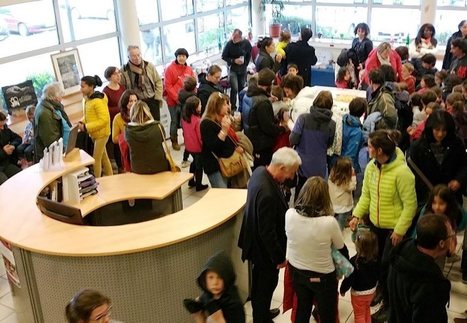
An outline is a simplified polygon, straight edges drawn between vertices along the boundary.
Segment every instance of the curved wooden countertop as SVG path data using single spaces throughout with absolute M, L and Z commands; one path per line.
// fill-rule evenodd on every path
M 65 162 L 62 169 L 54 171 L 43 172 L 37 165 L 30 167 L 14 176 L 0 186 L 0 237 L 20 248 L 42 254 L 62 256 L 106 256 L 133 253 L 162 247 L 193 238 L 217 227 L 235 216 L 238 211 L 242 209 L 246 201 L 246 190 L 232 189 L 210 189 L 203 198 L 184 210 L 153 220 L 139 223 L 116 226 L 81 226 L 64 223 L 50 218 L 42 214 L 36 204 L 36 198 L 40 191 L 50 183 L 64 174 L 94 163 L 92 157 L 81 151 L 79 159 Z M 133 189 L 122 182 L 121 189 Z M 141 186 L 134 189 L 141 191 L 146 187 Z M 105 200 L 102 206 L 108 204 L 109 200 Z M 133 176 L 128 177 L 133 180 Z

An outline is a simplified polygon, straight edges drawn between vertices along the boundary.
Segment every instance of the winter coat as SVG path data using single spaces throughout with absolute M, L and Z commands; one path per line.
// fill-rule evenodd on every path
M 162 101 L 163 85 L 162 80 L 154 65 L 154 64 L 143 60 L 142 63 L 146 71 L 147 77 L 149 81 L 154 92 L 153 98 L 158 101 Z M 121 80 L 121 84 L 125 86 L 126 89 L 136 90 L 140 99 L 147 99 L 141 92 L 134 80 L 134 73 L 130 69 L 129 62 L 123 66 L 121 70 L 122 74 Z
M 380 67 L 381 63 L 378 58 L 377 53 L 377 47 L 371 51 L 365 64 L 365 71 L 363 81 L 365 84 L 369 84 L 369 73 L 373 70 Z M 396 75 L 397 81 L 399 81 L 401 77 L 402 73 L 401 74 L 402 66 L 401 59 L 399 55 L 396 51 L 391 49 L 389 56 L 389 60 L 392 67 Z
M 245 323 L 245 316 L 243 304 L 239 296 L 237 288 L 235 284 L 236 275 L 231 261 L 224 252 L 218 252 L 208 260 L 197 279 L 198 286 L 202 289 L 203 293 L 200 297 L 200 301 L 209 314 L 212 314 L 219 310 L 221 310 L 226 323 Z M 218 274 L 222 279 L 224 283 L 224 287 L 220 297 L 216 300 L 206 287 L 206 274 L 208 271 L 212 271 Z
M 301 114 L 296 121 L 290 136 L 290 143 L 298 153 L 301 158 L 302 163 L 299 169 L 299 175 L 308 178 L 312 176 L 320 176 L 325 178 L 327 173 L 326 152 L 333 142 L 336 128 L 335 122 L 331 119 L 332 111 L 320 108 L 312 107 L 309 113 Z
M 202 145 L 200 127 L 200 117 L 196 115 L 192 115 L 189 123 L 183 119 L 182 119 L 181 123 L 182 125 L 185 148 L 188 152 L 193 153 L 201 153 L 202 149 Z
M 3 149 L 4 146 L 8 144 L 15 146 L 17 148 L 22 142 L 22 138 L 17 134 L 10 129 L 5 123 L 4 129 L 0 130 L 0 172 L 9 164 L 14 164 L 15 166 L 17 161 L 16 148 L 10 156 Z
M 252 47 L 249 41 L 243 38 L 239 43 L 235 43 L 231 40 L 228 41 L 225 46 L 222 53 L 222 59 L 227 63 L 230 68 L 230 72 L 234 72 L 238 74 L 246 74 L 247 67 L 250 61 L 251 57 L 251 53 Z M 237 65 L 239 64 L 234 63 L 234 60 L 242 56 L 244 57 L 244 61 L 242 65 Z
M 166 69 L 164 73 L 164 89 L 167 94 L 167 105 L 170 107 L 175 107 L 178 102 L 178 97 L 179 91 L 183 88 L 183 84 L 186 77 L 194 76 L 192 68 L 186 64 L 182 65 L 177 62 L 175 59 Z
M 371 160 L 367 165 L 365 171 L 362 190 L 362 194 L 352 214 L 360 219 L 369 213 L 370 221 L 378 228 L 389 229 L 393 229 L 396 234 L 403 236 L 411 224 L 416 212 L 417 204 L 415 190 L 415 178 L 406 164 L 403 152 L 397 147 L 395 153 L 388 162 L 380 166 L 376 160 Z
M 349 114 L 345 114 L 342 119 L 343 126 L 342 145 L 341 156 L 346 156 L 352 158 L 353 167 L 356 173 L 360 173 L 361 171 L 360 165 L 358 161 L 358 155 L 360 150 L 363 146 L 365 142 L 362 130 L 362 124 L 358 118 Z
M 255 61 L 255 63 L 256 73 L 265 68 L 268 68 L 276 72 L 279 70 L 280 66 L 271 56 L 270 54 L 263 50 L 260 50 L 259 54 Z
M 209 81 L 208 81 L 204 78 L 200 79 L 200 83 L 198 88 L 197 95 L 201 102 L 202 108 L 202 114 L 204 113 L 209 98 L 212 93 L 217 92 L 222 92 L 222 91 L 219 86 Z
M 356 52 L 358 61 L 359 64 L 363 64 L 363 67 L 365 67 L 365 63 L 370 53 L 373 49 L 373 42 L 369 39 L 365 37 L 361 42 L 357 36 L 352 42 L 352 46 L 351 48 Z
M 384 85 L 379 87 L 376 91 L 372 92 L 371 99 L 368 104 L 369 109 L 368 114 L 369 115 L 375 112 L 380 112 L 383 118 L 378 122 L 376 126 L 376 130 L 381 129 L 395 129 L 397 124 L 397 111 L 395 105 L 395 100 L 394 95 L 390 88 Z
M 454 58 L 451 64 L 450 69 L 450 73 L 455 74 L 462 80 L 463 80 L 467 79 L 467 54 L 464 54 L 464 56 L 460 58 Z
M 442 68 L 442 69 L 447 70 L 449 70 L 450 67 L 453 59 L 453 56 L 451 52 L 451 46 L 452 40 L 456 39 L 457 38 L 462 38 L 462 34 L 461 31 L 457 31 L 451 35 L 447 42 L 446 49 L 443 61 Z
M 427 54 L 431 54 L 436 55 L 437 51 L 436 46 L 433 46 L 431 42 L 427 44 L 422 38 L 419 45 L 420 47 L 418 52 L 417 50 L 417 46 L 415 43 L 415 38 L 409 45 L 409 55 L 410 59 L 418 59 L 422 57 L 423 55 Z
M 93 140 L 108 137 L 110 134 L 110 116 L 107 104 L 107 99 L 106 94 L 96 91 L 88 98 L 83 98 L 83 117 L 82 121 L 85 125 L 87 133 Z
M 304 82 L 304 86 L 311 86 L 311 66 L 317 64 L 317 59 L 314 47 L 310 46 L 307 41 L 299 40 L 299 41 L 291 43 L 285 48 L 286 58 L 287 64 L 295 63 L 298 67 L 298 74 L 303 78 Z
M 170 170 L 170 166 L 165 156 L 165 152 L 162 145 L 165 136 L 161 131 L 158 122 L 154 121 L 141 125 L 130 123 L 128 124 L 125 130 L 125 140 L 127 141 L 130 148 L 130 157 L 132 172 L 140 174 L 155 174 L 161 172 Z

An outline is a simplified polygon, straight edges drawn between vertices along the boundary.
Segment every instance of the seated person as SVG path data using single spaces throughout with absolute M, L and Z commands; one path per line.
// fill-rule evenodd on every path
M 7 117 L 4 112 L 0 111 L 0 185 L 4 182 L 9 178 L 21 171 L 21 170 L 17 165 L 18 160 L 16 148 L 21 144 L 22 138 L 17 134 L 7 127 Z
M 436 86 L 435 78 L 434 75 L 428 74 L 426 74 L 422 76 L 417 92 L 420 94 L 422 94 L 428 90 L 431 89 Z
M 34 120 L 35 106 L 31 105 L 26 108 L 26 115 L 28 119 L 28 122 L 25 128 L 22 143 L 17 148 L 17 154 L 20 159 L 19 164 L 20 162 L 22 169 L 28 166 L 33 163 L 34 144 L 34 129 L 33 122 Z
M 419 59 L 413 60 L 412 62 L 414 66 L 414 75 L 416 78 L 416 86 L 418 86 L 421 81 L 421 78 L 426 74 L 430 74 L 434 76 L 436 74 L 437 70 L 435 67 L 436 62 L 436 58 L 433 54 L 427 53 L 429 54 L 425 54 Z
M 210 258 L 207 262 L 197 280 L 197 282 L 203 293 L 196 299 L 184 299 L 184 307 L 191 313 L 196 323 L 206 322 L 209 318 L 209 322 L 238 323 L 245 323 L 245 315 L 242 301 L 240 299 L 235 283 L 236 275 L 234 271 L 233 265 L 225 253 L 219 252 Z
M 115 322 L 114 320 L 110 320 L 112 304 L 109 298 L 97 291 L 89 289 L 84 289 L 76 293 L 66 306 L 65 311 L 65 315 L 68 323 L 98 322 L 106 323 Z
M 344 66 L 339 68 L 336 79 L 335 84 L 337 88 L 347 89 L 351 89 L 354 88 L 354 84 L 352 80 L 351 71 L 348 66 Z

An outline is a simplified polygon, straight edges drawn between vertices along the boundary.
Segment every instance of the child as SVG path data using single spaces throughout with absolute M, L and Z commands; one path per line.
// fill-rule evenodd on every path
M 348 277 L 343 280 L 340 289 L 340 293 L 343 297 L 347 291 L 351 288 L 351 301 L 354 313 L 354 321 L 358 323 L 372 323 L 370 308 L 370 304 L 375 294 L 379 271 L 377 259 L 378 257 L 378 240 L 376 234 L 368 230 L 360 230 L 356 237 L 355 244 L 357 254 L 350 259 L 350 261 L 354 267 L 353 273 Z
M 428 53 L 424 55 L 419 59 L 418 59 L 414 61 L 413 60 L 415 72 L 414 70 L 414 75 L 416 78 L 416 84 L 417 86 L 420 82 L 423 75 L 430 74 L 434 76 L 437 71 L 435 67 L 436 63 L 436 57 L 432 54 Z
M 401 73 L 402 83 L 406 83 L 408 93 L 411 94 L 415 92 L 415 86 L 416 80 L 414 76 L 412 74 L 414 71 L 414 66 L 410 63 L 406 63 L 402 65 Z
M 17 148 L 17 152 L 20 159 L 18 163 L 23 169 L 27 167 L 32 164 L 33 159 L 34 147 L 34 128 L 33 124 L 34 120 L 35 106 L 28 105 L 25 112 L 29 122 L 27 124 L 25 128 L 22 142 Z
M 435 80 L 433 75 L 429 74 L 425 74 L 421 79 L 421 80 L 418 91 L 416 91 L 420 94 L 422 94 L 428 90 L 436 86 Z
M 219 252 L 208 260 L 197 280 L 198 285 L 202 290 L 202 294 L 196 300 L 192 299 L 184 299 L 184 307 L 190 312 L 196 323 L 206 322 L 208 318 L 212 322 L 239 323 L 245 323 L 245 316 L 243 304 L 239 297 L 235 282 L 236 275 L 231 261 L 224 252 Z
M 448 75 L 446 71 L 444 70 L 442 70 L 435 73 L 435 81 L 437 85 L 438 86 L 442 89 L 443 89 L 445 80 Z
M 351 89 L 355 87 L 352 81 L 351 72 L 347 66 L 344 66 L 339 68 L 336 79 L 335 84 L 337 88 L 347 89 Z
M 66 306 L 65 311 L 65 315 L 68 323 L 74 323 L 89 322 L 89 321 L 106 323 L 109 322 L 117 322 L 110 319 L 111 315 L 111 310 L 112 306 L 109 298 L 98 291 L 89 289 L 83 289 L 76 293 Z
M 202 146 L 200 130 L 200 124 L 201 102 L 196 96 L 191 96 L 186 101 L 183 107 L 182 114 L 182 122 L 183 134 L 185 145 L 185 151 L 193 156 L 193 163 L 190 164 L 190 173 L 194 174 L 194 177 L 187 183 L 190 188 L 196 186 L 196 191 L 201 191 L 207 189 L 209 185 L 202 184 L 203 170 L 201 156 Z
M 290 64 L 288 64 L 287 69 L 287 74 L 296 76 L 297 74 L 298 76 L 299 69 L 298 71 L 298 66 L 296 64 L 292 63 Z
M 196 96 L 196 89 L 197 83 L 196 79 L 192 76 L 187 76 L 184 81 L 183 86 L 180 90 L 178 94 L 178 98 L 180 109 L 180 113 L 182 113 L 182 110 L 187 99 L 192 96 Z M 183 155 L 183 159 L 180 167 L 184 168 L 188 167 L 189 163 L 188 159 L 189 155 L 185 146 L 185 149 Z
M 338 157 L 337 160 L 331 170 L 328 181 L 330 197 L 335 215 L 340 227 L 341 231 L 343 231 L 351 214 L 354 204 L 352 192 L 356 189 L 356 178 L 351 159 L 346 157 Z
M 467 112 L 464 108 L 464 96 L 460 93 L 452 93 L 447 96 L 446 103 L 446 109 L 452 116 L 454 120 L 456 128 L 456 135 L 464 141 L 464 145 L 467 141 Z
M 432 91 L 430 90 L 428 91 L 427 91 L 421 95 L 419 93 L 415 93 L 420 96 L 420 100 L 419 111 L 416 110 L 418 109 L 414 109 L 414 106 L 418 106 L 416 104 L 418 100 L 418 96 L 413 95 L 411 100 L 413 101 L 412 105 L 413 109 L 413 121 L 412 126 L 407 129 L 410 134 L 410 129 L 415 129 L 420 123 L 424 121 L 427 117 L 425 110 L 425 107 L 431 102 L 436 102 L 437 98 L 436 94 Z
M 274 101 L 272 103 L 274 116 L 278 116 L 277 115 L 281 109 L 286 109 L 288 108 L 288 104 L 284 101 L 284 93 L 283 88 L 277 85 L 273 85 L 271 90 L 271 94 L 273 98 Z
M 434 102 L 430 102 L 425 108 L 424 110 L 426 117 L 416 128 L 409 127 L 409 128 L 408 132 L 412 141 L 418 140 L 421 136 L 425 127 L 426 121 L 428 118 L 434 111 L 441 110 L 441 106 L 438 103 Z

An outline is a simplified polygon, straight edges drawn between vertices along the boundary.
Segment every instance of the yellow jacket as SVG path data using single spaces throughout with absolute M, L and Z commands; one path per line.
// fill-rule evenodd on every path
M 126 128 L 126 123 L 123 119 L 120 112 L 114 117 L 112 125 L 112 142 L 115 144 L 119 143 L 118 142 L 118 138 L 120 134 L 124 134 L 125 126 Z
M 284 59 L 286 57 L 285 50 L 285 49 L 289 43 L 287 42 L 281 41 L 276 44 L 276 54 L 280 54 Z
M 90 98 L 83 98 L 83 117 L 82 122 L 85 124 L 87 132 L 92 139 L 97 139 L 107 137 L 110 135 L 110 116 L 108 108 L 108 100 L 106 95 L 100 92 L 95 91 Z

